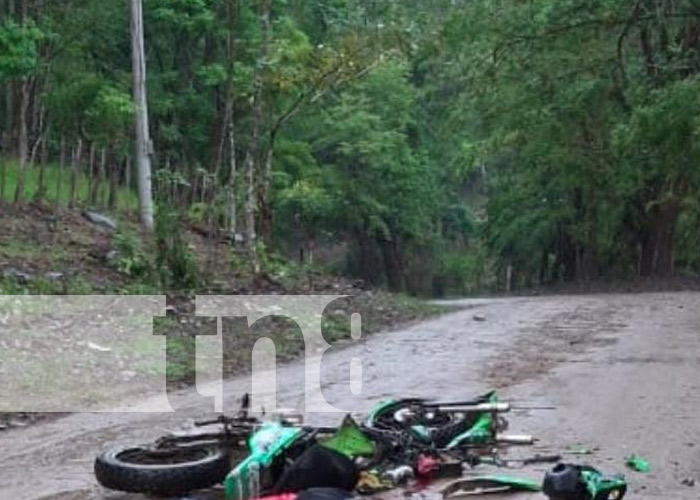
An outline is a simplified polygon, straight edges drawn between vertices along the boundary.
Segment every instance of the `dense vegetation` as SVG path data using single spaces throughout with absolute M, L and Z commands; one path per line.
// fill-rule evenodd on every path
M 411 292 L 462 292 L 484 287 L 522 286 L 570 280 L 658 276 L 697 271 L 700 266 L 700 133 L 700 0 L 669 0 L 143 0 L 156 209 L 173 208 L 207 227 L 211 236 L 246 242 L 254 269 L 262 255 L 275 252 L 306 262 L 333 264 L 337 270 Z M 0 162 L 0 197 L 21 202 L 31 198 L 114 208 L 133 183 L 133 118 L 129 8 L 127 1 L 81 0 L 1 0 L 0 5 L 0 125 L 2 154 L 13 162 Z M 85 177 L 90 187 L 76 188 Z

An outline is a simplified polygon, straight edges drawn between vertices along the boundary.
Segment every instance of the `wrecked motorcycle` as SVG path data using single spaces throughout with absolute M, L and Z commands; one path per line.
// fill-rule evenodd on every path
M 197 427 L 220 425 L 221 429 L 215 432 L 165 436 L 149 446 L 111 449 L 102 454 L 95 460 L 95 475 L 100 484 L 110 489 L 165 496 L 173 496 L 223 483 L 228 500 L 246 500 L 285 490 L 279 486 L 286 473 L 305 452 L 319 445 L 355 462 L 363 461 L 363 468 L 382 463 L 387 467 L 400 464 L 413 463 L 421 454 L 439 451 L 458 451 L 465 453 L 474 449 L 487 449 L 501 443 L 518 443 L 533 442 L 529 436 L 503 436 L 506 424 L 501 414 L 509 409 L 507 404 L 499 402 L 493 392 L 471 401 L 439 404 L 416 399 L 406 399 L 381 403 L 370 412 L 366 421 L 361 426 L 348 416 L 338 428 L 327 428 L 304 426 L 300 415 L 281 414 L 274 421 L 263 421 L 249 416 L 245 397 L 241 412 L 232 417 L 221 416 L 214 420 L 195 423 Z

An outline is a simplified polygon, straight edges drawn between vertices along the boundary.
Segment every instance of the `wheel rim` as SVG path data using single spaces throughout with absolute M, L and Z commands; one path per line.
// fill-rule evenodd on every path
M 410 407 L 415 405 L 412 403 L 407 404 L 398 404 L 388 408 L 376 417 L 376 426 L 381 429 L 400 430 L 405 429 L 405 424 L 398 422 L 394 417 L 395 412 L 401 409 Z M 411 424 L 415 425 L 423 425 L 432 428 L 439 427 L 453 423 L 455 419 L 453 415 L 446 413 L 436 412 L 432 419 L 418 419 Z

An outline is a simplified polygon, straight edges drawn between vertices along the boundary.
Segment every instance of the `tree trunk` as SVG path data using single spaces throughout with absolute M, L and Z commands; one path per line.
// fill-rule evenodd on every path
M 5 84 L 6 113 L 5 122 L 4 138 L 3 142 L 5 149 L 5 155 L 9 157 L 13 156 L 15 149 L 14 119 L 15 111 L 15 88 L 13 78 L 8 78 Z
M 543 286 L 547 283 L 549 271 L 549 250 L 543 250 L 541 255 L 539 275 L 539 285 Z
M 23 78 L 21 85 L 21 95 L 19 115 L 19 141 L 18 145 L 19 161 L 15 194 L 14 198 L 16 203 L 22 201 L 24 190 L 24 183 L 26 164 L 28 157 L 27 111 L 29 95 L 29 78 Z
M 44 138 L 41 144 L 40 157 L 40 161 L 43 167 L 48 164 L 48 158 L 49 150 L 48 148 L 49 138 L 51 134 L 51 129 L 49 124 L 47 124 L 46 129 L 44 134 Z
M 150 144 L 146 87 L 146 67 L 143 25 L 142 0 L 131 0 L 131 32 L 132 54 L 133 89 L 134 100 L 136 109 L 135 115 L 136 141 L 135 148 L 137 171 L 138 193 L 141 224 L 148 231 L 153 231 L 153 211 Z
M 46 194 L 45 177 L 46 163 L 41 161 L 39 168 L 39 172 L 38 185 L 35 197 L 37 201 L 43 200 Z
M 0 202 L 4 199 L 5 195 L 7 176 L 7 169 L 6 162 L 0 160 Z
M 82 157 L 83 142 L 82 138 L 78 138 L 77 143 L 73 151 L 72 158 L 72 164 L 70 182 L 69 208 L 73 208 L 75 206 L 76 198 L 77 184 L 80 173 L 80 165 Z
M 94 207 L 95 203 L 97 175 L 96 174 L 96 147 L 94 143 L 90 143 L 88 166 L 87 170 L 88 174 L 87 183 L 87 200 L 90 205 Z
M 235 24 L 237 16 L 237 0 L 228 0 L 227 5 L 228 28 L 227 47 L 227 56 L 228 60 L 226 98 L 225 106 L 226 118 L 228 125 L 229 161 L 229 177 L 227 189 L 227 229 L 232 242 L 235 242 L 235 238 L 237 231 L 236 181 L 237 171 L 235 140 L 235 118 L 234 114 L 235 90 L 234 72 L 235 66 Z
M 229 99 L 226 95 L 223 108 L 217 102 L 217 115 L 212 126 L 211 137 L 209 147 L 209 164 L 218 170 L 223 163 L 223 155 L 227 138 L 228 125 L 228 121 L 230 113 L 228 111 Z M 223 91 L 227 93 L 228 87 Z
M 578 257 L 577 259 L 578 252 L 576 243 L 566 228 L 561 228 L 559 232 L 559 249 L 557 259 L 557 265 L 562 267 L 562 274 L 564 281 L 571 282 L 577 280 L 578 263 Z
M 393 292 L 400 292 L 404 290 L 403 273 L 401 261 L 397 245 L 395 239 L 390 240 L 386 239 L 382 239 L 378 242 L 381 248 L 387 282 L 389 289 Z
M 47 141 L 47 130 L 44 129 L 45 113 L 43 107 L 39 116 L 40 125 L 39 126 L 39 135 L 32 149 L 30 160 L 31 165 L 35 165 L 36 162 L 37 152 L 41 146 L 42 149 L 42 157 L 45 152 L 44 146 Z M 43 159 L 40 162 L 39 176 L 37 190 L 34 197 L 38 200 L 42 200 L 45 196 L 46 191 L 45 180 L 45 171 L 46 163 Z
M 258 274 L 260 270 L 256 247 L 256 174 L 256 162 L 259 162 L 259 150 L 260 134 L 263 118 L 263 78 L 264 68 L 267 62 L 270 39 L 270 0 L 260 0 L 260 19 L 262 34 L 262 43 L 255 70 L 254 81 L 254 96 L 250 143 L 246 155 L 245 163 L 247 187 L 246 206 L 245 214 L 246 218 L 246 241 L 249 255 L 254 274 Z
M 236 184 L 237 170 L 235 144 L 235 128 L 232 114 L 229 124 L 229 147 L 230 151 L 229 164 L 229 177 L 227 193 L 227 208 L 228 230 L 232 242 L 235 242 L 237 230 L 237 213 Z
M 111 167 L 108 169 L 109 175 L 109 191 L 107 205 L 110 210 L 117 209 L 118 199 L 119 166 L 119 162 L 116 154 L 112 151 L 110 163 Z
M 62 177 L 66 162 L 66 147 L 65 138 L 61 136 L 60 142 L 60 146 L 59 163 L 57 175 L 55 195 L 55 204 L 57 207 L 60 203 L 60 199 L 62 184 Z
M 104 192 L 101 188 L 106 179 L 106 171 L 107 151 L 105 147 L 101 147 L 100 156 L 99 168 L 97 178 L 95 185 L 97 187 L 95 195 L 95 199 L 101 207 L 105 207 L 105 199 Z M 99 196 L 101 191 L 103 196 Z
M 35 139 L 29 155 L 29 163 L 31 169 L 36 163 L 36 159 L 41 145 L 44 141 L 45 129 L 45 111 L 43 106 L 39 106 L 39 112 L 35 111 L 35 115 L 33 119 L 33 123 L 35 126 Z M 36 97 L 32 97 L 32 99 L 36 99 Z M 36 102 L 32 105 L 36 106 Z M 36 88 L 36 85 L 32 86 Z
M 674 242 L 675 230 L 680 212 L 680 208 L 677 200 L 668 200 L 651 208 L 646 230 L 641 234 L 641 252 L 639 270 L 640 276 L 645 277 L 653 276 L 666 277 L 674 274 Z
M 381 284 L 382 270 L 383 265 L 381 257 L 376 250 L 376 244 L 374 239 L 369 237 L 365 228 L 354 228 L 354 241 L 357 246 L 357 254 L 356 261 L 352 263 L 354 269 L 354 273 L 367 282 L 376 285 Z M 300 244 L 303 248 L 303 240 Z M 303 261 L 304 256 L 300 255 Z
M 254 154 L 255 146 L 251 143 L 248 150 L 245 161 L 246 181 L 247 186 L 246 191 L 245 217 L 246 225 L 246 243 L 251 264 L 256 275 L 260 271 L 256 248 L 255 213 L 256 204 L 255 181 L 255 158 Z M 254 133 L 251 138 L 251 142 L 257 140 Z
M 274 136 L 271 137 L 265 156 L 259 187 L 260 192 L 258 196 L 259 210 L 259 229 L 261 238 L 267 243 L 271 242 L 272 236 L 272 212 L 269 200 L 269 190 L 274 150 Z
M 505 281 L 506 292 L 510 293 L 513 289 L 513 282 L 514 270 L 512 262 L 508 260 L 506 268 L 506 272 Z
M 131 156 L 127 154 L 124 164 L 125 166 L 125 184 L 129 192 L 132 186 L 132 161 Z M 130 205 L 127 201 L 127 211 L 130 209 Z

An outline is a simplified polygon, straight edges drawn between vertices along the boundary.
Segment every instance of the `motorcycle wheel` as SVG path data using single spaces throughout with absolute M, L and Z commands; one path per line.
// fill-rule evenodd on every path
M 96 458 L 94 465 L 95 476 L 100 484 L 109 489 L 133 493 L 141 493 L 159 496 L 174 496 L 209 487 L 223 482 L 231 468 L 229 456 L 221 450 L 210 446 L 200 447 L 175 448 L 169 449 L 125 448 L 108 450 Z
M 395 413 L 400 410 L 423 405 L 422 400 L 416 399 L 401 400 L 389 405 L 376 415 L 374 421 L 369 423 L 369 427 L 375 428 L 381 430 L 405 430 L 406 424 L 395 420 Z M 453 423 L 455 419 L 453 415 L 444 413 L 439 413 L 429 422 L 416 421 L 414 424 L 419 425 L 426 423 L 431 427 L 439 427 Z

